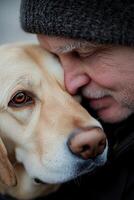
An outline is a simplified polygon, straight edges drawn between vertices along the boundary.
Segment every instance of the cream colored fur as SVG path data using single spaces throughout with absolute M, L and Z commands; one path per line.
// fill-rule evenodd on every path
M 90 165 L 94 161 L 85 161 L 74 156 L 69 150 L 66 143 L 69 136 L 75 128 L 89 126 L 101 127 L 100 123 L 92 117 L 90 115 L 75 99 L 66 92 L 64 84 L 64 74 L 59 62 L 55 57 L 37 45 L 10 44 L 12 45 L 5 45 L 0 47 L 0 135 L 1 139 L 0 146 L 0 177 L 1 181 L 0 186 L 0 192 L 4 194 L 8 194 L 19 199 L 32 199 L 39 196 L 44 195 L 57 190 L 60 183 L 70 180 L 88 171 L 88 167 L 85 168 L 85 171 L 79 171 L 78 168 L 86 163 Z M 19 107 L 12 107 L 9 103 L 13 97 L 18 91 L 24 91 L 28 92 L 33 100 L 32 104 Z M 98 158 L 104 164 L 106 160 L 106 149 L 103 154 Z M 33 178 L 37 178 L 49 184 L 36 184 Z

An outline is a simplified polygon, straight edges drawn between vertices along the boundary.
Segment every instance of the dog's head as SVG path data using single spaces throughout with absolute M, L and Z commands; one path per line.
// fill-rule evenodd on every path
M 5 45 L 0 48 L 0 72 L 1 76 L 0 81 L 0 132 L 3 139 L 7 144 L 8 153 L 14 151 L 17 161 L 23 164 L 29 176 L 34 179 L 38 179 L 43 182 L 52 183 L 61 183 L 72 179 L 86 172 L 93 170 L 95 167 L 103 165 L 106 162 L 107 146 L 102 153 L 95 158 L 84 159 L 71 152 L 70 148 L 68 147 L 69 141 L 73 134 L 77 132 L 76 130 L 86 130 L 87 127 L 96 133 L 101 130 L 103 133 L 100 123 L 95 119 L 70 95 L 67 92 L 64 85 L 64 74 L 58 59 L 37 45 Z M 9 141 L 12 145 L 8 145 Z

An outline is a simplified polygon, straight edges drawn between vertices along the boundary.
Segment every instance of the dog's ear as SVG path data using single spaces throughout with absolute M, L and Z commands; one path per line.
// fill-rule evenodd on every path
M 11 163 L 8 158 L 7 151 L 3 142 L 0 137 L 0 182 L 7 186 L 12 186 L 16 185 L 17 181 L 13 167 Z

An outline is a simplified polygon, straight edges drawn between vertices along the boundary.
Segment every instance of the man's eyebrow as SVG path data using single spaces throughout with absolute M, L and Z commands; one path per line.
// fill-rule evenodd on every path
M 84 42 L 82 41 L 73 41 L 75 42 L 71 42 L 66 44 L 62 46 L 60 46 L 54 49 L 55 52 L 58 53 L 66 53 L 71 52 L 75 49 L 82 49 L 80 48 L 86 49 L 90 49 L 97 48 L 97 45 L 95 44 L 90 43 L 85 41 Z

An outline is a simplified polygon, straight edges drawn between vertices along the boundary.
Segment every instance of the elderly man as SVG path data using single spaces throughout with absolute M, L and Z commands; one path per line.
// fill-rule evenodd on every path
M 68 188 L 65 187 L 64 196 L 59 191 L 59 199 L 84 197 L 87 194 L 90 200 L 134 200 L 134 167 L 133 163 L 134 149 L 134 127 L 133 129 L 134 117 L 133 115 L 134 111 L 134 3 L 130 0 L 76 0 L 22 0 L 21 7 L 21 23 L 22 27 L 25 31 L 37 34 L 41 46 L 56 55 L 59 59 L 64 70 L 65 82 L 66 88 L 70 94 L 74 95 L 80 93 L 86 101 L 86 106 L 92 108 L 104 126 L 105 131 L 109 140 L 110 150 L 109 158 L 106 166 L 95 173 L 91 174 L 86 180 L 82 181 L 77 192 L 77 186 L 71 185 L 74 189 L 72 194 L 69 195 Z

